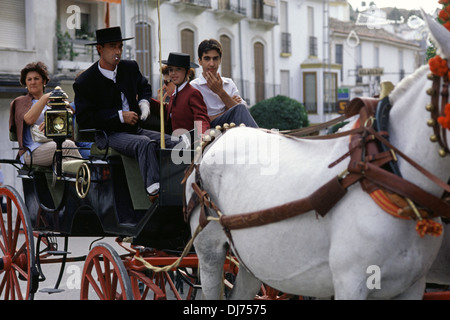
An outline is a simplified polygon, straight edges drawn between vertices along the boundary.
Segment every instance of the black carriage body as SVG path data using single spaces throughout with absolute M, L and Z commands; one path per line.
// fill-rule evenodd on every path
M 193 152 L 189 150 L 179 151 L 185 153 L 181 158 L 188 161 L 172 161 L 172 154 L 180 152 L 169 149 L 165 149 L 160 152 L 160 198 L 153 204 L 148 200 L 136 160 L 118 155 L 109 156 L 104 159 L 99 159 L 86 162 L 91 174 L 91 183 L 89 191 L 84 199 L 79 197 L 75 188 L 76 178 L 66 178 L 54 181 L 53 172 L 48 168 L 37 168 L 31 173 L 21 174 L 25 201 L 34 230 L 54 232 L 72 236 L 110 236 L 133 237 L 135 244 L 160 248 L 168 248 L 173 249 L 182 247 L 189 235 L 189 226 L 184 222 L 182 210 L 182 197 L 183 189 L 181 183 L 185 170 L 193 156 Z

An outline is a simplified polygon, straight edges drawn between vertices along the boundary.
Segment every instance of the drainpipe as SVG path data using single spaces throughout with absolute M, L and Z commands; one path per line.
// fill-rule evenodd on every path
M 121 3 L 121 26 L 122 34 L 125 36 L 123 37 L 127 37 L 126 32 L 126 23 L 125 25 L 126 17 L 125 13 L 126 9 L 126 0 L 122 0 Z
M 242 25 L 242 20 L 240 20 L 238 26 L 239 32 L 238 30 L 239 36 L 239 54 L 240 68 L 241 88 L 241 97 L 245 100 L 247 97 L 246 98 L 244 77 L 243 67 L 243 63 L 242 44 L 242 30 L 241 23 Z M 241 0 L 239 0 L 238 3 L 238 8 L 240 8 L 241 2 Z

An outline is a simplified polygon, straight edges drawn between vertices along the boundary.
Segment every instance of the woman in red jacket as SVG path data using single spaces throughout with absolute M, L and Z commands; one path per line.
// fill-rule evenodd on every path
M 199 66 L 194 63 L 190 62 L 190 55 L 181 53 L 169 53 L 169 59 L 161 62 L 168 66 L 170 79 L 176 88 L 170 99 L 168 107 L 166 111 L 166 118 L 170 121 L 172 128 L 172 135 L 179 136 L 195 128 L 195 140 L 199 139 L 204 132 L 210 128 L 209 118 L 206 105 L 200 92 L 189 84 L 189 72 L 190 68 L 198 68 Z

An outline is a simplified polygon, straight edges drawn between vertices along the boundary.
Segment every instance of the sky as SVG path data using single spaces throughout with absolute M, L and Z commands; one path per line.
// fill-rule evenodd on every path
M 412 9 L 418 9 L 423 8 L 426 13 L 432 14 L 436 8 L 442 8 L 442 5 L 438 3 L 438 0 L 347 0 L 353 6 L 351 7 L 355 8 L 360 5 L 362 1 L 365 1 L 367 5 L 373 1 L 379 8 L 386 7 L 394 7 L 411 10 Z

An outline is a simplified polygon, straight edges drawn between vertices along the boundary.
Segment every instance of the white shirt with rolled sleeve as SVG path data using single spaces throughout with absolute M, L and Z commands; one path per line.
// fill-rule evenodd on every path
M 226 106 L 217 94 L 216 94 L 207 86 L 207 82 L 202 73 L 200 76 L 190 82 L 191 85 L 202 93 L 205 103 L 207 107 L 208 115 L 213 116 L 220 114 L 226 111 Z M 223 84 L 223 88 L 227 94 L 231 97 L 236 96 L 240 96 L 239 92 L 236 85 L 232 79 L 221 76 Z M 241 103 L 247 106 L 247 104 L 243 99 Z

